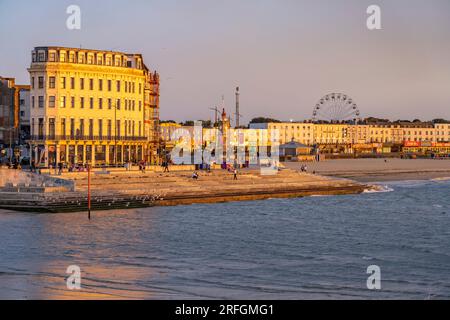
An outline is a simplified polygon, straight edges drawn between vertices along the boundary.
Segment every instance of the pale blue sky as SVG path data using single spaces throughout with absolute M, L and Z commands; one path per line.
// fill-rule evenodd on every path
M 363 116 L 377 116 L 398 119 L 450 117 L 450 1 L 446 0 L 244 0 L 129 0 L 125 1 L 107 0 L 42 0 L 38 1 L 0 0 L 0 75 L 15 77 L 22 83 L 28 83 L 27 68 L 30 62 L 30 51 L 34 46 L 57 45 L 142 53 L 149 68 L 158 70 L 161 75 L 161 118 L 179 120 L 203 118 L 208 120 L 214 115 L 207 109 L 219 104 L 223 93 L 230 112 L 234 107 L 234 89 L 237 84 L 241 87 L 241 110 L 245 122 L 256 116 L 269 116 L 287 120 L 310 118 L 313 107 L 322 95 L 331 92 L 345 92 L 355 99 Z M 70 31 L 65 27 L 66 9 L 69 4 L 78 4 L 82 11 L 82 28 L 78 31 Z M 382 31 L 369 31 L 366 27 L 366 7 L 377 3 L 382 9 Z

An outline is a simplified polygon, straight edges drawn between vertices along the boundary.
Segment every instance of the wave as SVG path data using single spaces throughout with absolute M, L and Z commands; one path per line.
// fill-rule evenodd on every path
M 441 177 L 437 178 L 431 179 L 431 181 L 450 181 L 450 177 Z
M 370 189 L 366 189 L 362 192 L 365 193 L 380 193 L 393 192 L 394 190 L 394 189 L 386 185 L 372 185 Z

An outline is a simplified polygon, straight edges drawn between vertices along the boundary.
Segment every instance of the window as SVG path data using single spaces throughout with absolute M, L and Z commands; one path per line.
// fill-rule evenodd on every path
M 38 58 L 39 62 L 45 62 L 45 53 L 43 52 L 39 52 L 38 54 Z
M 120 107 L 121 100 L 119 99 L 117 99 L 117 103 L 116 106 L 117 110 L 120 110 L 121 106 Z
M 60 97 L 60 106 L 61 108 L 65 108 L 66 106 L 66 98 L 67 97 L 64 96 Z
M 94 99 L 92 96 L 90 99 L 90 109 L 93 109 L 94 107 Z
M 99 91 L 102 91 L 103 89 L 103 80 L 101 79 L 99 79 L 98 86 Z
M 72 117 L 72 119 L 70 119 L 70 138 L 73 140 L 75 137 L 75 121 Z
M 80 90 L 84 90 L 84 78 L 80 78 Z
M 132 92 L 135 93 L 135 82 L 133 82 L 132 85 Z
M 52 52 L 52 53 L 49 54 L 49 61 L 51 62 L 55 62 L 56 60 L 56 54 Z
M 84 136 L 84 130 L 85 132 L 84 127 L 84 119 L 80 119 L 80 125 L 79 134 L 80 136 Z
M 49 76 L 49 87 L 50 89 L 54 89 L 55 87 L 55 77 L 51 76 L 50 78 Z
M 94 126 L 93 119 L 89 119 L 89 138 L 92 139 L 93 139 Z
M 84 59 L 85 58 L 84 53 L 79 53 L 78 62 L 79 63 L 83 63 L 85 62 Z
M 63 138 L 64 140 L 66 136 L 66 120 L 67 119 L 63 118 L 61 120 L 61 134 Z
M 93 64 L 93 56 L 90 54 L 88 54 L 88 59 L 87 63 L 89 64 Z
M 103 99 L 101 98 L 99 98 L 99 109 L 103 109 Z
M 70 53 L 69 56 L 69 61 L 70 63 L 74 63 L 75 61 L 75 54 L 74 53 Z
M 143 84 L 139 83 L 139 94 L 143 93 L 142 92 L 142 85 Z
M 142 101 L 139 101 L 139 111 L 141 111 L 142 107 Z
M 61 77 L 61 89 L 66 89 L 66 79 L 65 77 Z
M 31 88 L 34 89 L 35 87 L 35 77 L 32 77 L 31 80 Z
M 89 82 L 89 88 L 90 90 L 94 90 L 94 79 L 90 79 Z
M 99 119 L 98 122 L 98 133 L 99 137 L 102 137 L 103 133 L 103 123 L 102 119 Z
M 75 78 L 73 77 L 71 77 L 71 89 L 75 89 Z
M 38 106 L 39 108 L 43 108 L 44 106 L 44 98 L 43 96 L 39 96 L 38 99 Z
M 38 138 L 39 140 L 43 139 L 44 133 L 44 122 L 43 118 L 39 118 L 38 121 L 38 134 L 39 138 Z
M 35 120 L 33 117 L 31 120 L 31 135 L 34 135 L 35 133 Z
M 103 59 L 101 55 L 98 55 L 97 57 L 97 61 L 98 65 L 102 65 L 103 63 Z
M 71 108 L 75 108 L 75 97 L 72 96 L 71 99 Z
M 44 87 L 44 77 L 40 76 L 42 77 L 38 77 L 38 87 L 39 89 L 43 89 Z
M 120 92 L 121 86 L 120 81 L 119 79 L 116 83 L 117 91 L 118 92 Z
M 112 109 L 112 99 L 110 98 L 108 98 L 108 109 Z
M 129 82 L 125 81 L 125 91 L 127 94 L 128 90 L 128 83 Z
M 51 139 L 55 139 L 55 119 L 53 118 L 49 118 L 49 138 Z
M 112 130 L 112 122 L 113 121 L 109 120 L 107 122 L 107 135 L 109 139 L 111 138 Z
M 54 108 L 55 106 L 55 96 L 49 96 L 49 106 L 50 108 Z
M 120 137 L 121 131 L 121 122 L 120 120 L 116 120 L 116 136 L 119 137 Z
M 84 107 L 84 97 L 81 97 L 80 100 L 80 108 L 83 109 Z
M 32 108 L 35 108 L 35 97 L 33 96 L 32 95 L 31 100 Z
M 110 80 L 108 80 L 108 91 L 111 91 L 112 89 L 112 81 Z
M 66 53 L 64 52 L 60 52 L 60 62 L 66 62 Z

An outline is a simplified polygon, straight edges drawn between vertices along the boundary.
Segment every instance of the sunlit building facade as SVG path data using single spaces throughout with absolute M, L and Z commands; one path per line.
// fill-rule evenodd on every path
M 155 162 L 157 145 L 159 138 L 159 75 L 146 67 L 140 54 L 130 54 L 108 51 L 54 47 L 36 47 L 32 52 L 32 61 L 29 69 L 31 86 L 31 105 L 30 116 L 31 136 L 30 145 L 33 157 L 37 164 L 45 166 L 53 166 L 59 163 L 100 165 L 119 164 L 143 160 Z

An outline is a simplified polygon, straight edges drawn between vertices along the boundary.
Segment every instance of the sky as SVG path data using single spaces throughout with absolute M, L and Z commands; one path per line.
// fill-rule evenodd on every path
M 20 84 L 29 84 L 27 69 L 30 63 L 32 47 L 52 45 L 142 53 L 146 64 L 152 70 L 157 70 L 161 77 L 160 119 L 180 121 L 213 118 L 215 114 L 209 108 L 220 106 L 223 94 L 228 114 L 234 112 L 234 91 L 236 86 L 241 87 L 240 108 L 244 123 L 257 116 L 273 117 L 282 120 L 299 120 L 311 118 L 314 106 L 321 97 L 332 92 L 343 92 L 354 99 L 363 117 L 373 116 L 393 119 L 419 119 L 450 118 L 450 0 L 183 0 L 39 0 L 0 0 L 0 76 L 15 77 Z M 382 30 L 370 30 L 366 27 L 367 7 L 374 4 L 380 6 Z M 68 30 L 66 8 L 73 3 L 81 8 L 81 30 Z

